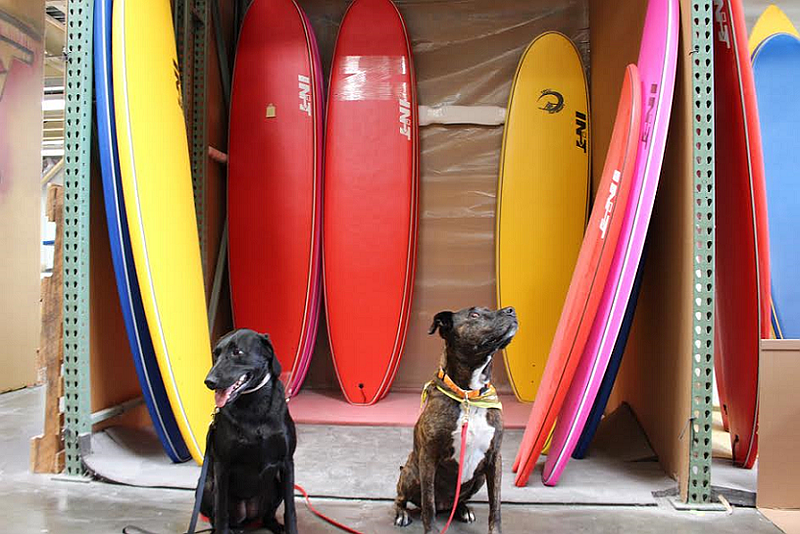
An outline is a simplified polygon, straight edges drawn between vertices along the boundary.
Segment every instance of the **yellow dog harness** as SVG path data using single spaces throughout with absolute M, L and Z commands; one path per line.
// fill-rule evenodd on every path
M 470 390 L 465 390 L 456 385 L 450 377 L 440 368 L 437 374 L 437 380 L 431 380 L 424 385 L 421 397 L 421 408 L 427 400 L 429 387 L 433 386 L 446 396 L 468 407 L 473 406 L 477 408 L 498 409 L 502 409 L 502 404 L 493 385 L 488 384 L 480 389 Z

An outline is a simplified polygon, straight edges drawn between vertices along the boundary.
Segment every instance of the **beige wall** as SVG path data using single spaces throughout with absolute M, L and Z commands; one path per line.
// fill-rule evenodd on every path
M 0 0 L 0 57 L 0 163 L 0 306 L 0 392 L 30 384 L 35 380 L 34 363 L 39 338 L 40 202 L 42 99 L 44 2 L 31 0 Z

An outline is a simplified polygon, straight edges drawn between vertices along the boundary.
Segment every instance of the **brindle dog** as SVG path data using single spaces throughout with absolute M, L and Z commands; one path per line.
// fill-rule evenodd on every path
M 455 495 L 461 439 L 461 420 L 465 409 L 463 404 L 447 396 L 434 387 L 429 385 L 427 402 L 415 426 L 413 449 L 401 471 L 397 486 L 395 526 L 406 526 L 412 522 L 406 504 L 410 502 L 421 508 L 424 533 L 431 532 L 435 527 L 435 512 L 451 511 Z M 437 332 L 445 341 L 445 347 L 440 364 L 445 373 L 463 390 L 478 390 L 490 383 L 493 355 L 508 345 L 517 331 L 518 323 L 514 309 L 510 307 L 494 311 L 484 308 L 472 307 L 455 312 L 443 311 L 435 315 L 429 334 Z M 502 411 L 498 409 L 476 408 L 469 408 L 469 420 L 466 451 L 462 475 L 461 491 L 455 517 L 464 522 L 475 522 L 475 516 L 465 503 L 487 482 L 489 496 L 489 534 L 501 533 L 500 492 L 502 469 L 501 446 L 503 431 Z

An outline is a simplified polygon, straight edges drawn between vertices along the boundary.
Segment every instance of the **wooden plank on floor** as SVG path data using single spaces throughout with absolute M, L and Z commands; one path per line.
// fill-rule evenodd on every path
M 63 358 L 63 257 L 62 245 L 63 241 L 63 187 L 59 185 L 50 185 L 47 190 L 46 211 L 48 219 L 56 224 L 56 234 L 54 248 L 53 275 L 42 280 L 42 317 L 39 355 L 43 366 L 46 389 L 44 431 L 42 435 L 32 438 L 31 449 L 31 470 L 36 473 L 57 473 L 63 470 L 64 462 L 62 433 L 63 419 L 60 409 L 60 399 L 63 394 L 63 388 L 61 370 Z

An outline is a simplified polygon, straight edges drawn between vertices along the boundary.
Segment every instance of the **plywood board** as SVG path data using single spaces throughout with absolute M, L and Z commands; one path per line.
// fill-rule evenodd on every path
M 63 186 L 51 185 L 47 187 L 46 210 L 47 220 L 55 223 L 56 231 L 54 242 L 53 274 L 42 279 L 42 317 L 39 356 L 44 374 L 45 397 L 43 434 L 31 439 L 31 471 L 37 473 L 60 473 L 63 469 L 63 450 L 62 427 L 63 415 L 60 409 L 60 402 L 63 392 L 63 381 L 61 373 L 63 358 L 63 247 L 64 197 Z

